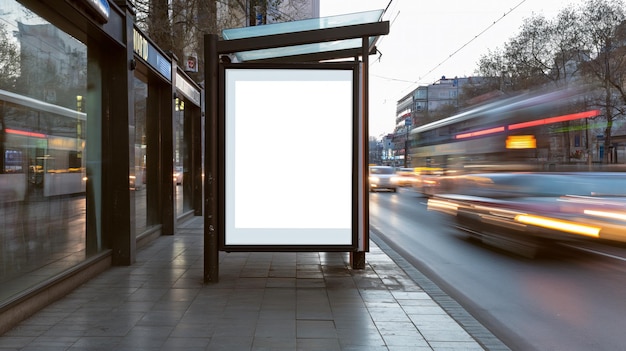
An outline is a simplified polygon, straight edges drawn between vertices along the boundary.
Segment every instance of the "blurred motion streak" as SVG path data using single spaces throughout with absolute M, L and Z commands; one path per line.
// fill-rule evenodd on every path
M 605 131 L 608 125 L 603 119 L 603 111 L 587 101 L 592 87 L 582 84 L 558 89 L 545 88 L 513 95 L 504 95 L 469 106 L 452 115 L 434 120 L 427 116 L 418 120 L 425 122 L 410 130 L 409 137 L 411 167 L 420 168 L 440 168 L 439 177 L 429 176 L 435 182 L 416 182 L 416 189 L 429 197 L 439 193 L 453 193 L 454 180 L 449 176 L 497 171 L 510 172 L 543 172 L 604 171 L 603 164 L 610 152 L 611 169 L 622 171 L 626 169 L 615 161 L 626 158 L 626 151 L 615 135 L 611 146 L 605 145 Z
M 447 178 L 452 184 L 447 187 L 451 192 L 434 194 L 428 201 L 428 210 L 440 212 L 452 216 L 451 224 L 458 229 L 489 244 L 500 246 L 507 250 L 523 252 L 525 256 L 533 257 L 543 248 L 557 242 L 600 240 L 605 244 L 626 242 L 626 194 L 614 194 L 626 188 L 626 173 L 622 172 L 499 172 L 497 173 L 480 173 Z
M 435 210 L 446 213 L 452 215 L 456 215 L 458 208 L 459 207 L 455 204 L 447 201 L 443 201 L 434 199 L 429 199 L 427 203 L 428 209 L 429 210 Z
M 560 116 L 553 117 L 537 120 L 522 123 L 512 124 L 508 126 L 508 130 L 513 130 L 525 128 L 547 124 L 551 124 L 561 122 L 576 120 L 587 118 L 596 117 L 600 115 L 600 110 L 592 110 L 588 111 Z
M 511 136 L 507 137 L 506 142 L 506 148 L 509 149 L 530 149 L 528 148 L 535 149 L 536 147 L 536 140 L 534 136 L 530 135 L 523 135 L 521 136 Z
M 480 130 L 468 133 L 459 134 L 455 136 L 455 139 L 460 139 L 478 136 L 502 132 L 505 130 L 504 127 L 495 127 L 497 128 L 493 128 L 482 130 Z
M 591 236 L 592 237 L 599 237 L 599 233 L 601 228 L 577 223 L 575 222 L 561 220 L 553 218 L 544 217 L 532 215 L 516 215 L 515 220 L 522 223 L 558 230 L 575 234 Z
M 584 210 L 584 213 L 588 215 L 606 218 L 616 219 L 619 220 L 626 221 L 626 213 L 622 212 L 623 213 L 612 212 L 593 210 Z

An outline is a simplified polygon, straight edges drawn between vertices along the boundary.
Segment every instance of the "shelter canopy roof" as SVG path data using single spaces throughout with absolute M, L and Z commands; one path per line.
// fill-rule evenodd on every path
M 223 30 L 222 34 L 223 40 L 218 42 L 218 54 L 234 54 L 239 62 L 261 61 L 266 62 L 306 62 L 339 59 L 360 56 L 363 52 L 365 43 L 369 54 L 375 52 L 375 44 L 380 35 L 386 35 L 389 31 L 389 22 L 382 20 L 384 9 L 364 12 L 279 23 Z

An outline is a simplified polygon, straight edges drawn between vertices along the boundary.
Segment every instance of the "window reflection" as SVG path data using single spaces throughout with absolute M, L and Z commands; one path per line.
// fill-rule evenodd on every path
M 176 98 L 174 120 L 175 134 L 174 165 L 174 177 L 176 208 L 176 215 L 179 216 L 187 212 L 192 210 L 192 183 L 190 177 L 191 159 L 191 124 L 190 109 L 185 109 L 185 100 Z
M 148 160 L 148 124 L 150 119 L 148 117 L 148 84 L 142 79 L 136 77 L 134 80 L 135 112 L 135 127 L 134 160 L 131 160 L 130 168 L 131 172 L 130 179 L 130 188 L 135 191 L 135 218 L 136 230 L 138 234 L 146 231 L 151 225 L 156 224 L 155 220 L 148 215 L 149 203 L 148 205 L 149 195 L 156 185 L 151 183 L 148 178 L 148 167 L 150 167 Z M 154 205 L 150 206 L 154 209 Z
M 0 0 L 0 104 L 0 285 L 0 301 L 43 281 L 85 259 L 86 219 L 86 163 L 85 159 L 87 116 L 85 112 L 87 72 L 87 47 L 79 41 L 25 8 L 15 1 Z

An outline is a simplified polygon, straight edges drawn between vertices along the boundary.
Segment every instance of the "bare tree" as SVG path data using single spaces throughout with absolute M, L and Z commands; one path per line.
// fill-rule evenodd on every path
M 573 8 L 569 7 L 560 11 L 556 19 L 548 20 L 542 15 L 534 15 L 524 20 L 519 33 L 506 43 L 503 50 L 497 49 L 481 57 L 478 66 L 478 71 L 482 76 L 499 78 L 491 84 L 498 84 L 501 91 L 515 91 L 528 89 L 544 85 L 550 82 L 557 86 L 567 85 L 576 75 L 579 69 L 577 62 L 581 40 L 579 20 L 579 16 Z
M 19 54 L 19 50 L 16 44 L 10 40 L 6 29 L 6 25 L 0 23 L 0 89 L 5 89 L 14 91 L 16 83 L 20 70 Z M 0 154 L 4 156 L 5 135 L 4 130 L 6 129 L 5 120 L 5 113 L 0 113 Z M 4 169 L 4 157 L 0 157 L 0 169 Z
M 505 46 L 505 54 L 508 70 L 512 78 L 513 89 L 518 90 L 527 89 L 544 84 L 549 80 L 549 73 L 552 67 L 552 55 L 551 48 L 549 44 L 551 40 L 550 36 L 552 31 L 550 22 L 541 15 L 535 15 L 525 20 L 518 35 L 510 40 Z
M 584 30 L 583 46 L 581 52 L 584 56 L 584 70 L 592 78 L 592 82 L 598 87 L 601 93 L 601 100 L 597 103 L 603 107 L 607 124 L 604 133 L 604 146 L 605 150 L 604 161 L 608 163 L 611 144 L 612 127 L 615 119 L 624 115 L 623 108 L 626 101 L 626 93 L 623 85 L 626 72 L 626 36 L 624 4 L 621 0 L 588 0 L 581 8 L 581 17 Z
M 170 18 L 170 9 L 168 0 L 151 0 L 148 9 L 149 10 L 147 18 L 147 33 L 150 38 L 154 40 L 157 45 L 166 50 L 171 50 L 174 38 L 171 34 L 172 32 L 172 22 Z M 172 18 L 176 18 L 173 15 Z
M 17 46 L 9 37 L 6 29 L 6 25 L 0 23 L 0 88 L 3 89 L 13 90 L 15 87 L 17 77 L 18 78 L 20 70 L 19 54 L 19 50 Z
M 137 12 L 136 25 L 143 31 L 162 49 L 175 55 L 180 64 L 184 64 L 189 56 L 196 56 L 198 72 L 190 72 L 189 74 L 196 82 L 201 82 L 204 76 L 204 35 L 209 34 L 220 34 L 224 28 L 234 28 L 267 23 L 291 21 L 301 19 L 309 2 L 305 0 L 136 0 L 135 5 Z
M 479 75 L 488 79 L 485 85 L 485 90 L 477 91 L 474 96 L 468 95 L 465 97 L 472 98 L 492 90 L 497 90 L 504 91 L 506 85 L 508 85 L 510 81 L 510 77 L 508 73 L 508 68 L 504 54 L 502 50 L 498 48 L 494 50 L 489 50 L 487 54 L 481 56 L 478 63 L 478 67 L 477 71 Z
M 573 7 L 566 7 L 560 11 L 556 19 L 551 23 L 550 44 L 554 64 L 547 76 L 558 86 L 567 86 L 572 80 L 576 80 L 579 75 L 580 70 L 579 59 L 579 52 L 581 45 L 583 28 L 580 23 L 580 16 Z
M 563 9 L 554 20 L 548 20 L 542 16 L 535 15 L 525 20 L 518 34 L 505 44 L 504 50 L 497 50 L 481 57 L 478 66 L 478 73 L 486 77 L 492 77 L 502 92 L 521 90 L 545 86 L 548 82 L 558 87 L 570 85 L 574 81 L 580 84 L 584 84 L 583 80 L 592 82 L 596 90 L 589 92 L 589 96 L 600 97 L 596 100 L 581 102 L 602 107 L 606 121 L 604 136 L 605 149 L 610 151 L 611 141 L 611 130 L 615 119 L 624 115 L 624 107 L 626 103 L 626 92 L 623 85 L 626 74 L 626 27 L 623 0 L 588 0 L 583 6 L 576 8 L 570 6 Z M 609 152 L 604 155 L 604 162 L 609 161 Z
M 221 0 L 228 2 L 230 6 L 237 8 L 239 12 L 245 14 L 247 18 L 247 26 L 252 26 L 278 22 L 285 22 L 303 19 L 301 15 L 305 13 L 304 9 L 307 5 L 309 1 L 299 0 Z

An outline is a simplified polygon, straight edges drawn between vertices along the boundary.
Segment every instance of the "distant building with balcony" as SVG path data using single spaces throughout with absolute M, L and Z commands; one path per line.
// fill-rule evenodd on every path
M 464 103 L 460 101 L 464 85 L 471 84 L 481 79 L 477 77 L 471 77 L 455 78 L 449 79 L 444 76 L 432 84 L 427 86 L 420 86 L 413 91 L 414 121 L 413 127 L 417 127 L 448 116 L 452 112 L 457 111 Z
M 427 102 L 428 110 L 431 111 L 437 110 L 448 105 L 458 107 L 459 103 L 459 97 L 462 85 L 464 85 L 470 78 L 458 78 L 448 79 L 444 76 L 439 80 L 427 87 Z
M 397 101 L 395 126 L 392 139 L 393 145 L 394 165 L 399 166 L 411 166 L 410 158 L 404 158 L 409 145 L 408 137 L 411 129 L 442 118 L 447 117 L 446 113 L 450 111 L 457 111 L 461 104 L 459 99 L 464 85 L 470 83 L 477 78 L 468 77 L 460 78 L 457 77 L 449 79 L 444 76 L 432 84 L 424 86 L 419 86 L 401 99 Z

